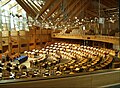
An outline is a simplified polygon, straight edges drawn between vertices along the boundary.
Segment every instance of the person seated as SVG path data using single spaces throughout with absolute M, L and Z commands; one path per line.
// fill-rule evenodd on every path
M 3 67 L 2 63 L 0 63 L 0 67 Z
M 8 72 L 12 72 L 11 71 L 10 67 L 6 67 L 6 69 Z
M 7 66 L 12 67 L 12 64 L 8 62 L 7 65 Z
M 9 79 L 10 77 L 10 71 L 8 69 L 4 69 L 2 72 L 2 79 Z
M 14 55 L 17 59 L 18 57 L 19 59 L 20 55 L 19 53 L 15 53 Z
M 15 77 L 16 79 L 20 79 L 20 78 L 22 74 L 21 72 L 15 72 Z
M 2 73 L 2 67 L 0 67 L 0 73 Z
M 6 61 L 10 61 L 10 58 L 8 54 L 7 53 L 6 60 Z
M 20 68 L 21 71 L 27 71 L 27 67 L 25 65 L 21 65 Z
M 2 63 L 5 63 L 6 62 L 5 58 L 2 58 Z
M 15 66 L 14 67 L 14 71 L 17 71 L 15 72 L 19 71 L 19 69 L 17 65 Z

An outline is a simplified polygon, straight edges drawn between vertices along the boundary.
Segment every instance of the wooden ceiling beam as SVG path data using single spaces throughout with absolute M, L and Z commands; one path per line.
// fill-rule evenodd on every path
M 88 14 L 87 13 L 91 15 L 91 16 L 98 17 L 100 16 L 96 13 L 90 10 L 86 10 L 85 13 Z M 86 16 L 87 16 L 88 15 L 86 15 Z
M 65 11 L 68 7 L 73 1 L 74 0 L 69 0 L 69 2 L 67 2 L 64 8 Z M 57 14 L 54 18 L 54 20 L 60 17 L 60 15 L 64 13 L 62 10 L 61 12 Z
M 31 8 L 37 15 L 38 11 L 35 7 L 34 5 L 33 7 L 34 3 L 32 6 L 31 2 L 28 1 L 30 0 L 26 0 L 27 3 L 29 3 L 29 8 L 30 6 Z M 33 3 L 33 2 L 32 1 L 32 3 Z
M 81 7 L 77 8 L 79 9 L 74 10 L 74 12 L 68 17 L 71 18 L 75 17 L 75 16 L 80 10 L 81 12 L 82 7 L 84 7 L 84 4 L 89 0 L 83 0 L 85 1 L 81 3 Z
M 92 0 L 87 0 L 86 4 L 85 2 L 82 9 L 81 7 L 81 10 L 73 17 L 78 17 L 82 11 L 86 10 L 87 8 L 90 4 L 90 1 Z
M 39 9 L 40 12 L 40 7 L 37 5 L 36 4 L 33 0 L 30 1 Z
M 114 3 L 112 4 L 110 3 L 110 0 L 108 1 L 107 0 L 102 0 L 100 1 L 100 4 L 102 4 L 105 5 L 106 7 L 108 7 L 108 8 L 113 8 L 114 7 Z M 99 2 L 98 3 L 99 3 Z M 99 4 L 98 4 L 99 5 Z
M 19 4 L 17 3 L 16 3 L 12 4 L 12 6 L 8 9 L 11 9 L 17 5 Z
M 67 10 L 67 11 L 64 12 L 67 14 L 67 15 L 71 13 L 74 9 L 74 7 L 77 8 L 75 7 L 79 2 L 81 0 L 78 0 L 74 2 Z
M 46 1 L 46 3 L 41 10 L 41 11 L 38 12 L 38 18 L 36 20 L 46 11 L 55 0 L 50 0 Z
M 70 18 L 76 14 L 80 9 L 81 8 L 81 4 L 80 2 L 75 10 L 73 10 L 73 12 L 67 17 Z
M 33 0 L 30 1 L 36 6 L 38 10 L 37 13 L 41 10 L 39 6 L 35 4 Z M 44 19 L 44 15 L 43 14 L 41 15 Z M 43 20 L 42 19 L 40 16 L 39 20 Z M 38 4 L 40 5 L 39 2 Z M 41 7 L 42 7 L 42 6 L 41 5 Z
M 55 7 L 51 7 L 54 9 L 51 9 L 47 16 L 46 15 L 45 20 L 52 15 L 55 11 L 56 10 L 57 10 L 59 5 L 60 5 L 63 0 L 59 0 L 59 2 L 56 2 L 58 3 L 53 6 Z
M 112 5 L 109 7 L 113 6 L 111 7 L 115 7 L 119 5 L 120 4 L 116 3 L 118 1 L 114 2 L 116 0 L 112 1 L 114 0 L 109 1 L 111 0 L 105 0 L 105 2 L 106 2 L 110 5 Z
M 80 3 L 81 2 L 77 3 L 73 9 L 67 14 L 67 19 L 69 19 L 72 14 L 77 10 L 80 8 Z M 64 20 L 64 19 L 63 18 L 63 20 Z M 66 20 L 66 19 L 65 18 L 65 20 Z
M 69 18 L 71 20 L 70 18 L 76 14 L 80 9 L 81 7 L 81 3 L 77 3 L 79 4 L 75 7 L 77 7 L 75 10 L 71 11 L 71 12 L 68 16 L 68 17 L 64 22 L 64 23 L 68 22 Z
M 23 3 L 23 0 L 16 0 L 19 5 L 27 12 L 27 14 L 31 16 L 31 17 L 35 17 L 35 14 L 31 13 L 30 9 L 29 9 L 25 3 Z
M 56 17 L 52 17 L 50 18 L 52 23 L 55 24 L 56 24 L 57 20 L 56 19 L 60 17 L 61 18 L 60 16 L 65 13 L 63 12 L 68 9 L 70 5 L 72 5 L 74 1 L 72 0 L 64 0 L 62 3 L 63 6 L 62 7 L 60 6 L 58 10 L 60 10 L 56 12 L 58 13 L 54 16 Z
M 119 0 L 111 0 L 113 4 L 114 2 L 115 4 L 115 5 L 119 7 Z
M 29 0 L 26 0 L 26 2 L 28 2 L 30 4 L 30 6 L 35 13 L 35 14 L 37 16 L 37 14 L 40 10 L 37 9 L 37 8 L 35 8 L 33 5 L 35 4 L 32 2 L 32 0 L 31 1 L 30 3 Z M 39 17 L 40 20 L 42 20 L 42 18 L 41 17 Z M 42 17 L 44 18 L 42 13 Z M 31 2 L 34 4 L 32 5 Z M 35 5 L 36 6 L 36 5 Z M 35 17 L 36 18 L 36 17 Z M 35 20 L 36 20 L 36 19 Z
M 74 13 L 70 15 L 67 20 L 66 19 L 64 23 L 66 23 L 70 17 L 71 21 L 76 15 L 77 18 L 76 14 L 79 13 L 81 13 L 81 11 L 85 10 L 83 9 L 84 7 L 88 2 L 88 0 L 84 0 L 81 4 L 81 8 L 79 7 L 78 9 L 74 10 L 76 12 L 72 12 Z
M 36 16 L 37 13 L 35 11 L 32 7 L 33 6 L 30 6 L 28 1 L 26 0 L 22 0 L 23 2 L 28 8 L 31 12 L 31 13 L 35 15 L 32 16 Z
M 2 7 L 9 3 L 11 0 L 3 0 L 5 1 L 0 1 L 1 7 Z
M 68 10 L 64 12 L 67 14 L 69 14 L 76 5 L 80 0 L 76 0 L 69 8 L 70 9 L 66 9 Z M 62 20 L 63 22 L 64 18 L 65 17 L 61 18 L 61 20 L 55 24 L 58 25 Z

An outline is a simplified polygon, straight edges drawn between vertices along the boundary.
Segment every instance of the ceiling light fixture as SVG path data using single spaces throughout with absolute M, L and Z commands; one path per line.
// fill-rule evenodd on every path
M 81 19 L 81 21 L 84 21 L 84 19 Z
M 77 17 L 74 18 L 77 19 Z

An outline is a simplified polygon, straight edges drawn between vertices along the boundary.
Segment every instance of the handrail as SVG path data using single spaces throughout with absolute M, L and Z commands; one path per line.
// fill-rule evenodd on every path
M 6 80 L 2 80 L 0 81 L 0 85 L 3 84 L 15 83 L 24 82 L 38 81 L 47 80 L 56 79 L 63 78 L 74 77 L 81 76 L 79 77 L 87 76 L 85 77 L 89 76 L 103 74 L 107 74 L 113 72 L 111 73 L 116 72 L 120 72 L 120 68 L 115 68 L 117 69 L 111 69 L 99 70 L 92 72 L 85 72 L 73 74 L 72 75 L 70 74 L 64 75 L 54 76 L 44 77 L 40 77 L 36 78 L 38 77 L 34 78 L 20 79 L 14 79 Z

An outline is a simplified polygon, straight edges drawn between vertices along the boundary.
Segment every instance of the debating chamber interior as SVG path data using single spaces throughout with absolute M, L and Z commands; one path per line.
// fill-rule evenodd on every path
M 120 40 L 119 17 L 119 0 L 0 0 L 0 88 L 18 88 L 22 87 L 29 88 L 87 88 L 120 88 Z

